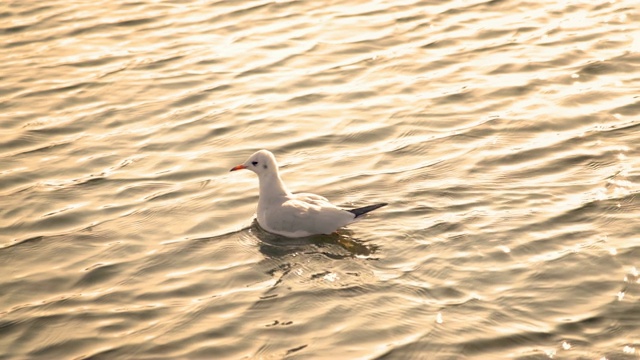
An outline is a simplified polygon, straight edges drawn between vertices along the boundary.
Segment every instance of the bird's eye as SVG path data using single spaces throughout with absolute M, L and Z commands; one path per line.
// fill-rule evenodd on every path
M 257 161 L 253 161 L 252 164 L 253 166 L 257 166 L 258 162 Z

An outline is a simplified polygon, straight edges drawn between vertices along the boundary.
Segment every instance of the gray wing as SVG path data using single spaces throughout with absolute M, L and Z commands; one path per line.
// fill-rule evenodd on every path
M 269 226 L 275 231 L 299 234 L 296 236 L 305 236 L 315 234 L 328 234 L 333 232 L 339 228 L 348 224 L 354 220 L 355 215 L 347 211 L 338 208 L 328 202 L 326 198 L 313 194 L 297 194 L 292 196 L 277 209 L 267 214 Z

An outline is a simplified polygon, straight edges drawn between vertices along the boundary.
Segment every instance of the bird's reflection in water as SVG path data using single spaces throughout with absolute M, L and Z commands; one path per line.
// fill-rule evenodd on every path
M 320 253 L 330 258 L 337 259 L 352 258 L 354 257 L 372 259 L 379 246 L 365 243 L 352 237 L 352 232 L 346 229 L 340 229 L 339 232 L 328 235 L 315 235 L 307 237 L 295 238 L 289 238 L 269 233 L 260 227 L 260 226 L 255 218 L 249 230 L 249 231 L 260 240 L 260 250 L 267 258 L 275 258 L 297 254 L 311 254 Z

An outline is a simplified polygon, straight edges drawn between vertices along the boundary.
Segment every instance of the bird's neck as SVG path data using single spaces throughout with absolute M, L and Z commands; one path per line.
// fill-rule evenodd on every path
M 287 188 L 278 174 L 265 174 L 259 178 L 260 196 L 260 201 L 264 201 L 273 198 L 282 197 L 287 196 L 291 194 Z

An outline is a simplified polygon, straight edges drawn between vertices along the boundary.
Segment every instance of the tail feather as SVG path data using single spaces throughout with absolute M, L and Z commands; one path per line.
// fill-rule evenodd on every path
M 386 203 L 378 203 L 380 204 L 376 204 L 363 207 L 349 210 L 347 210 L 355 215 L 355 219 L 367 213 L 377 209 L 384 206 L 389 205 Z

